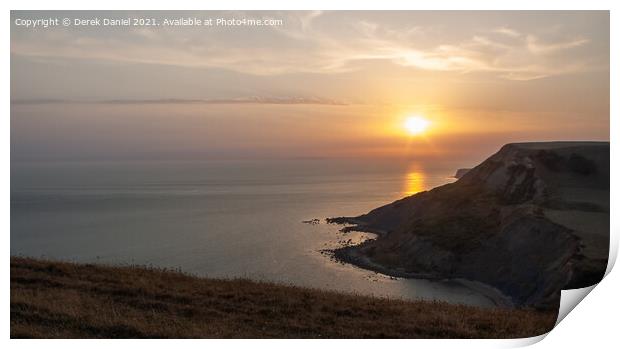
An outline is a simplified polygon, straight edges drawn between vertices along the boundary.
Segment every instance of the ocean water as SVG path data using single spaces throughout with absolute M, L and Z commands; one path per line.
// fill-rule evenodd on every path
M 407 195 L 453 181 L 454 167 L 431 168 L 415 163 L 367 163 L 359 161 L 309 160 L 223 161 L 51 162 L 11 164 L 11 254 L 85 262 L 141 264 L 180 269 L 196 275 L 224 278 L 242 277 L 382 297 L 437 300 L 484 306 L 493 304 L 488 298 L 456 282 L 401 279 L 394 279 L 349 265 L 334 262 L 320 250 L 336 247 L 344 240 L 361 241 L 369 236 L 359 233 L 344 236 L 335 225 L 301 223 L 309 219 L 361 214 Z

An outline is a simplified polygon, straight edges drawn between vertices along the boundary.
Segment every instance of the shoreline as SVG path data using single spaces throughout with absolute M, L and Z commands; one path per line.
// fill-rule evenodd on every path
M 368 257 L 360 253 L 356 248 L 365 243 L 363 241 L 361 244 L 342 247 L 330 250 L 332 255 L 337 261 L 353 265 L 359 268 L 372 271 L 387 276 L 408 279 L 420 279 L 432 281 L 447 282 L 455 282 L 481 295 L 491 301 L 495 307 L 501 307 L 514 308 L 515 305 L 511 297 L 506 295 L 498 289 L 490 285 L 474 280 L 462 278 L 447 278 L 435 274 L 419 273 L 413 273 L 387 267 L 373 261 Z M 369 228 L 361 220 L 346 217 L 326 218 L 327 224 L 345 225 L 340 231 L 346 233 L 352 231 L 375 234 L 378 238 L 387 235 L 385 231 Z

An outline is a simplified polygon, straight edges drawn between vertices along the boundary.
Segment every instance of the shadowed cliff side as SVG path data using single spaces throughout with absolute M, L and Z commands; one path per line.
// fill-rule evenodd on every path
M 347 229 L 376 232 L 380 237 L 357 246 L 347 247 L 335 251 L 336 257 L 360 266 L 399 276 L 431 278 L 461 278 L 481 282 L 493 286 L 512 299 L 516 306 L 557 307 L 560 289 L 584 287 L 600 281 L 606 269 L 609 239 L 609 142 L 550 142 L 545 143 L 521 143 L 504 145 L 501 150 L 465 174 L 456 182 L 402 199 L 357 217 L 342 217 L 329 220 L 334 223 L 355 224 Z

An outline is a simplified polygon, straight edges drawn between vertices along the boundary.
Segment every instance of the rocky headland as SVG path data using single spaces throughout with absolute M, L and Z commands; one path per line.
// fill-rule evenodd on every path
M 544 308 L 557 307 L 561 289 L 586 287 L 600 281 L 606 269 L 609 244 L 609 142 L 543 142 L 508 144 L 479 165 L 463 174 L 458 181 L 404 198 L 357 217 L 341 217 L 329 219 L 331 223 L 347 224 L 346 230 L 373 232 L 379 237 L 355 246 L 348 246 L 334 251 L 335 258 L 393 276 L 437 279 L 462 279 L 491 286 L 510 299 L 514 306 Z

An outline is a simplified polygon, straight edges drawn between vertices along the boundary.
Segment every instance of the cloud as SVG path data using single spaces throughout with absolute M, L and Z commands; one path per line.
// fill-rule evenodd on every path
M 509 28 L 504 27 L 500 27 L 495 29 L 494 32 L 502 34 L 514 38 L 522 36 L 522 34 L 516 30 Z
M 502 79 L 519 80 L 537 79 L 549 76 L 573 73 L 590 69 L 588 65 L 569 55 L 568 51 L 587 45 L 591 41 L 584 37 L 569 37 L 551 40 L 532 33 L 525 33 L 506 26 L 473 31 L 468 37 L 428 34 L 429 28 L 420 25 L 394 26 L 388 21 L 355 18 L 350 14 L 335 21 L 333 17 L 317 11 L 274 13 L 268 17 L 284 17 L 285 26 L 247 29 L 242 36 L 238 30 L 216 28 L 210 31 L 181 28 L 174 28 L 111 30 L 95 33 L 77 30 L 64 30 L 30 33 L 11 41 L 11 53 L 40 58 L 55 57 L 191 67 L 222 68 L 242 73 L 267 76 L 272 75 L 303 73 L 327 74 L 349 72 L 358 69 L 358 62 L 383 60 L 399 66 L 422 70 L 464 73 L 491 73 Z M 419 44 L 431 40 L 435 44 Z
M 17 105 L 61 104 L 295 104 L 293 105 L 306 104 L 335 105 L 348 105 L 346 102 L 316 97 L 264 97 L 255 96 L 251 97 L 247 97 L 223 99 L 125 99 L 103 100 L 92 100 L 94 101 L 82 100 L 52 99 L 20 99 L 12 100 L 10 104 Z
M 539 54 L 547 54 L 565 50 L 573 48 L 579 47 L 588 43 L 590 39 L 580 38 L 575 38 L 567 41 L 551 43 L 544 43 L 538 38 L 532 35 L 528 35 L 526 38 L 527 47 L 531 52 Z

